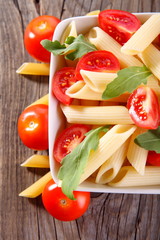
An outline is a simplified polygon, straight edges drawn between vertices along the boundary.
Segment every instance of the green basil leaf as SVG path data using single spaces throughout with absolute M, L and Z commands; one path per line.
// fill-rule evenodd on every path
M 67 38 L 65 42 L 67 45 L 67 46 L 64 44 L 61 45 L 58 41 L 51 42 L 53 41 L 47 40 L 42 40 L 41 43 L 44 48 L 55 55 L 64 55 L 65 53 L 65 58 L 70 60 L 74 60 L 79 58 L 83 56 L 85 54 L 92 51 L 96 51 L 97 50 L 95 46 L 87 41 L 85 39 L 83 35 L 81 34 L 76 38 L 75 38 L 71 36 Z
M 57 41 L 57 40 L 53 42 L 49 40 L 45 39 L 47 40 L 43 40 L 42 39 L 41 44 L 44 48 L 50 52 L 54 52 L 54 55 L 59 55 L 63 54 L 66 48 L 65 44 L 62 44 L 61 46 L 60 42 Z
M 122 94 L 126 92 L 128 92 L 130 93 L 143 83 L 143 84 L 147 84 L 147 77 L 151 75 L 152 74 L 149 69 L 145 66 L 141 67 L 132 66 L 118 71 L 117 75 L 118 75 L 112 82 L 108 84 L 105 90 L 102 95 L 102 99 L 109 99 L 120 96 Z
M 58 173 L 58 178 L 62 181 L 62 185 L 61 185 L 63 193 L 69 198 L 73 200 L 74 198 L 73 194 L 73 190 L 77 190 L 76 189 L 78 185 L 82 174 L 86 165 L 91 150 L 96 150 L 98 146 L 99 142 L 99 133 L 103 131 L 104 132 L 108 131 L 108 127 L 104 126 L 92 130 L 87 133 L 85 139 L 75 148 L 74 148 L 72 152 L 64 157 L 62 161 L 62 165 Z
M 136 144 L 143 148 L 147 150 L 154 151 L 158 153 L 160 153 L 160 127 L 156 128 L 158 129 L 153 130 L 149 130 L 146 132 L 137 136 L 134 141 Z

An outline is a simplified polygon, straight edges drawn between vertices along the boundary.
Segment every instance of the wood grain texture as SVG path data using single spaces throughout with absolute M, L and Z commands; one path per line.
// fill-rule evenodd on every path
M 0 0 L 0 21 L 1 25 L 0 32 L 0 82 L 1 92 L 0 101 L 1 105 L 0 134 L 1 145 L 0 152 L 0 225 L 0 239 L 5 240 L 52 240 L 122 240 L 160 240 L 160 195 L 150 195 L 108 194 L 92 194 L 91 203 L 87 212 L 82 217 L 75 221 L 69 222 L 61 222 L 52 218 L 44 209 L 40 197 L 31 200 L 18 197 L 18 193 L 23 190 L 46 172 L 46 170 L 21 168 L 20 163 L 36 152 L 28 149 L 22 144 L 17 135 L 17 119 L 23 109 L 34 101 L 48 92 L 48 78 L 35 76 L 26 77 L 17 75 L 15 71 L 24 61 L 34 61 L 27 53 L 24 48 L 23 41 L 23 37 L 24 29 L 31 19 L 39 15 L 48 14 L 64 19 L 72 16 L 83 15 L 90 11 L 98 9 L 116 8 L 133 12 L 156 12 L 160 11 L 160 0 L 112 0 L 44 0 L 8 0 L 4 1 Z

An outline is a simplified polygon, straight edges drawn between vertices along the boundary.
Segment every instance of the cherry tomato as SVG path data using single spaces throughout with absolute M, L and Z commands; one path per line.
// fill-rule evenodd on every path
M 79 61 L 76 68 L 76 78 L 78 79 L 82 79 L 80 72 L 81 69 L 90 71 L 103 72 L 118 72 L 116 71 L 120 70 L 120 65 L 118 59 L 110 52 L 104 50 L 100 51 L 101 50 L 97 51 L 90 52 L 84 55 Z
M 64 104 L 68 105 L 71 104 L 72 100 L 72 98 L 71 98 L 65 94 L 65 92 L 71 85 L 77 81 L 75 77 L 75 69 L 72 67 L 65 67 L 56 72 L 53 78 L 52 89 L 53 94 L 55 95 L 58 100 Z
M 99 26 L 119 43 L 122 45 L 126 42 L 127 42 L 130 37 L 136 32 L 141 25 L 141 23 L 138 18 L 134 15 L 128 12 L 120 10 L 103 10 L 105 11 L 101 11 L 98 18 L 99 24 Z
M 48 106 L 43 104 L 39 104 L 28 107 L 23 111 L 18 120 L 18 132 L 23 144 L 32 149 L 37 150 L 44 150 L 48 149 Z
M 147 163 L 150 165 L 156 166 L 160 166 L 160 154 L 155 152 L 156 151 L 149 151 L 148 154 Z
M 58 162 L 62 162 L 60 161 L 69 153 L 84 139 L 85 135 L 90 129 L 91 128 L 87 125 L 79 124 L 75 124 L 63 130 L 59 136 L 57 138 L 54 145 L 53 152 L 54 159 Z
M 63 194 L 62 190 L 55 184 L 53 180 L 50 180 L 46 185 L 43 191 L 42 195 L 42 199 L 44 206 L 49 213 L 55 218 L 62 221 L 71 221 L 76 219 L 80 217 L 85 213 L 88 208 L 90 201 L 90 194 L 89 192 L 85 192 L 75 191 L 73 192 L 76 199 L 77 200 L 71 200 Z
M 24 35 L 24 44 L 26 49 L 31 56 L 36 59 L 43 62 L 50 62 L 50 52 L 43 48 L 41 44 L 40 45 L 41 40 L 47 39 L 52 40 L 52 37 L 55 29 L 57 25 L 60 21 L 61 20 L 53 16 L 42 15 L 44 16 L 40 16 L 34 19 L 27 25 Z
M 160 118 L 160 110 L 157 96 L 156 95 L 152 89 L 146 86 L 142 86 L 133 91 L 133 92 L 128 99 L 127 104 L 127 108 L 129 109 L 129 113 L 132 119 L 135 123 L 137 126 L 148 129 L 155 129 L 158 127 Z

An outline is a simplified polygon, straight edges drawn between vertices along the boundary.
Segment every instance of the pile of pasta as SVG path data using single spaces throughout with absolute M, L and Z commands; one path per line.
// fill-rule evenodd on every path
M 61 108 L 66 118 L 67 124 L 78 123 L 93 125 L 93 128 L 103 125 L 112 125 L 108 132 L 103 135 L 100 139 L 98 149 L 90 154 L 84 172 L 81 177 L 80 184 L 88 178 L 98 184 L 106 184 L 112 187 L 124 187 L 160 185 L 160 167 L 150 166 L 146 166 L 148 151 L 140 147 L 133 142 L 136 136 L 146 131 L 146 129 L 139 128 L 133 122 L 125 106 L 130 93 L 126 93 L 118 97 L 104 101 L 102 98 L 102 94 L 108 84 L 117 77 L 116 73 L 93 72 L 91 71 L 81 70 L 80 72 L 84 81 L 78 81 L 65 91 L 67 95 L 74 99 L 72 105 L 68 106 L 61 104 Z M 159 85 L 160 77 L 160 52 L 156 44 L 156 38 L 160 32 L 160 14 L 155 14 L 145 21 L 136 33 L 122 46 L 100 28 L 96 26 L 89 30 L 85 37 L 87 38 L 89 42 L 95 45 L 98 50 L 104 50 L 112 52 L 119 60 L 121 69 L 131 66 L 143 66 L 144 63 L 150 69 L 153 74 L 148 77 L 147 85 L 154 90 L 160 100 L 160 89 Z M 17 73 L 24 74 L 45 75 L 49 75 L 49 64 L 37 63 L 24 63 L 17 71 Z M 41 178 L 27 189 L 20 193 L 20 196 L 31 197 L 36 197 L 41 193 L 45 185 L 52 177 L 50 172 L 49 172 Z M 49 168 L 49 160 L 48 156 L 33 155 L 21 166 L 30 167 L 40 167 Z M 77 37 L 76 23 L 72 21 L 63 34 L 61 40 L 61 44 L 69 36 Z M 32 104 L 44 103 L 48 105 L 48 94 Z M 66 66 L 75 66 L 78 61 L 72 61 L 66 60 Z
M 160 185 L 160 167 L 146 166 L 148 151 L 140 147 L 133 142 L 136 136 L 146 131 L 146 129 L 138 128 L 133 122 L 125 106 L 129 94 L 126 93 L 116 98 L 104 101 L 102 98 L 102 94 L 106 87 L 112 80 L 116 78 L 117 74 L 115 73 L 96 72 L 81 70 L 80 72 L 84 80 L 75 83 L 69 88 L 67 89 L 66 94 L 72 98 L 76 99 L 75 104 L 68 106 L 61 104 L 61 109 L 65 116 L 68 123 L 78 123 L 87 124 L 95 126 L 104 125 L 112 125 L 112 127 L 104 136 L 100 138 L 98 149 L 90 154 L 86 167 L 80 181 L 80 184 L 89 177 L 93 175 L 92 181 L 101 184 L 107 184 L 113 187 L 119 187 Z M 160 15 L 156 14 L 151 16 L 130 39 L 123 47 L 99 27 L 93 27 L 86 35 L 86 37 L 90 43 L 94 44 L 98 50 L 104 50 L 112 52 L 118 59 L 120 63 L 121 69 L 131 66 L 143 66 L 144 63 L 153 73 L 148 79 L 147 85 L 153 89 L 160 99 L 160 89 L 159 85 L 160 75 L 160 50 L 152 43 L 160 33 Z M 77 37 L 75 24 L 73 21 L 66 30 L 62 38 L 63 39 L 70 35 Z

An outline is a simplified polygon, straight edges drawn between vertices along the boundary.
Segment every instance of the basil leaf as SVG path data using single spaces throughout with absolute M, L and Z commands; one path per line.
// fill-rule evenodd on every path
M 67 46 L 64 44 L 61 45 L 58 41 L 43 40 L 41 42 L 42 46 L 47 50 L 55 55 L 64 55 L 65 53 L 65 58 L 70 60 L 74 60 L 79 58 L 83 56 L 85 54 L 92 51 L 96 51 L 97 50 L 95 46 L 87 41 L 85 39 L 83 35 L 81 34 L 76 38 L 75 38 L 72 36 L 68 37 L 65 42 L 65 43 L 69 45 Z
M 143 83 L 143 84 L 147 84 L 147 77 L 151 75 L 152 74 L 149 69 L 145 66 L 141 67 L 132 66 L 121 70 L 117 72 L 118 77 L 114 79 L 111 83 L 108 84 L 105 90 L 102 95 L 102 99 L 109 99 L 120 96 L 122 94 L 126 92 L 130 92 L 130 93 Z
M 60 42 L 57 41 L 57 40 L 53 42 L 49 40 L 45 39 L 47 40 L 43 40 L 42 39 L 41 44 L 44 48 L 50 52 L 54 52 L 54 55 L 59 55 L 63 54 L 66 48 L 65 44 L 62 44 L 61 46 Z
M 71 153 L 65 156 L 62 161 L 62 165 L 58 173 L 58 178 L 63 181 L 62 182 L 62 190 L 65 195 L 69 198 L 73 200 L 74 198 L 73 194 L 73 190 L 77 190 L 76 189 L 78 185 L 82 174 L 86 165 L 87 160 L 91 151 L 92 150 L 96 150 L 98 146 L 99 142 L 99 133 L 103 131 L 103 132 L 107 132 L 108 131 L 108 127 L 104 126 L 92 130 L 87 133 L 85 138 L 77 147 L 73 149 Z
M 136 144 L 143 148 L 147 150 L 154 151 L 158 153 L 160 153 L 160 127 L 156 128 L 158 129 L 153 130 L 149 130 L 146 132 L 137 136 L 134 141 Z

